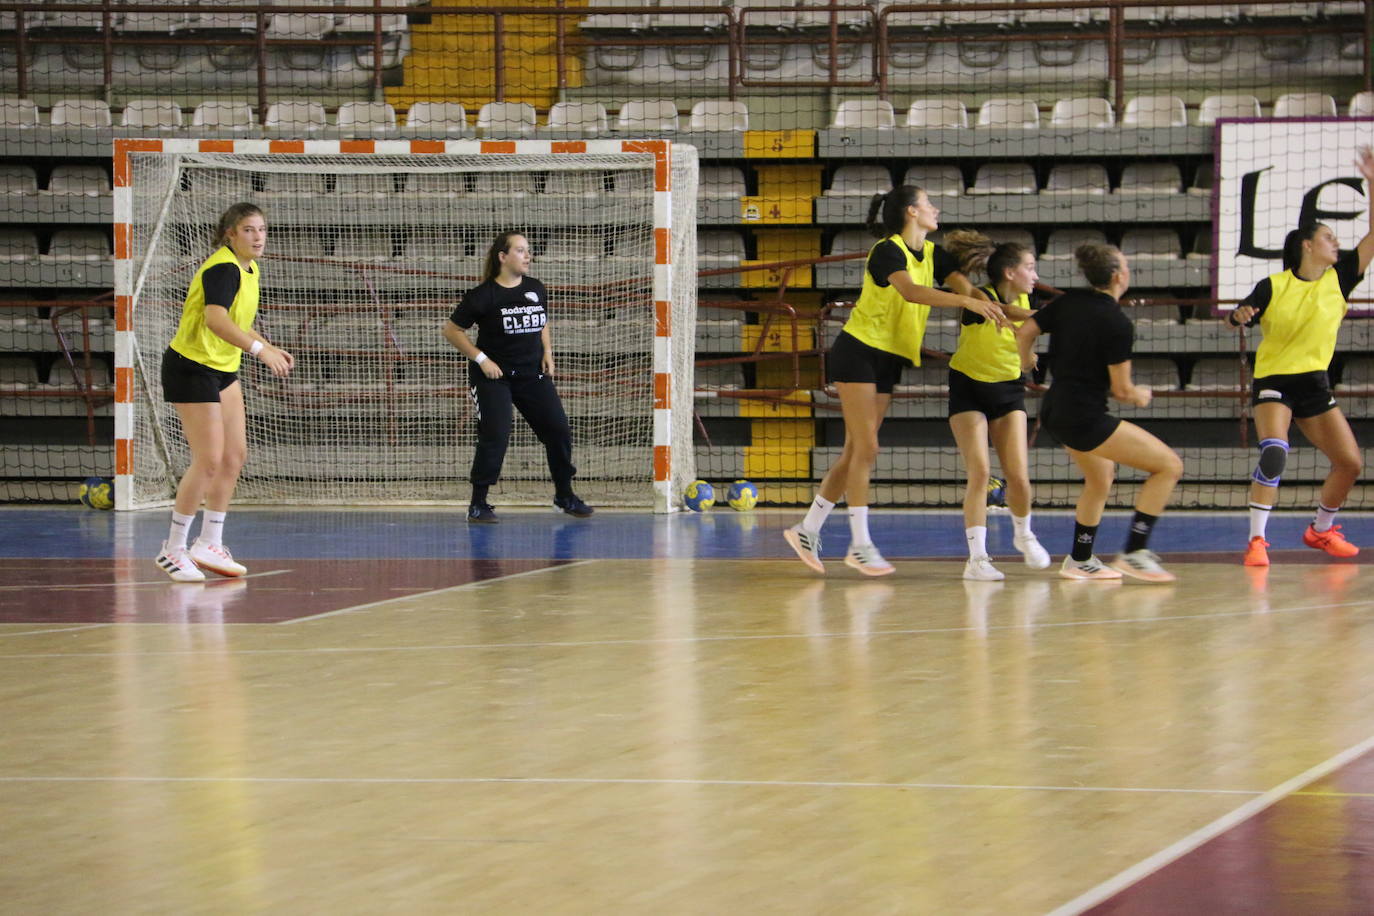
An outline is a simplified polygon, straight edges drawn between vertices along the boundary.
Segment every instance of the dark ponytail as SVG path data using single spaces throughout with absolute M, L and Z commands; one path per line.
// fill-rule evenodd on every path
M 906 223 L 906 208 L 917 205 L 920 195 L 924 193 L 920 187 L 909 185 L 903 185 L 894 188 L 887 192 L 874 195 L 870 207 L 866 222 L 871 232 L 876 236 L 881 238 L 902 232 Z M 878 221 L 881 210 L 881 222 Z
M 1302 224 L 1297 228 L 1287 233 L 1283 245 L 1283 267 L 1288 270 L 1296 271 L 1301 264 L 1303 252 L 1303 243 L 1314 238 L 1317 230 L 1326 224 L 1310 221 Z
M 501 268 L 500 254 L 508 253 L 512 238 L 524 236 L 522 232 L 512 230 L 508 230 L 499 234 L 492 243 L 486 255 L 484 263 L 484 281 L 492 281 L 500 274 Z

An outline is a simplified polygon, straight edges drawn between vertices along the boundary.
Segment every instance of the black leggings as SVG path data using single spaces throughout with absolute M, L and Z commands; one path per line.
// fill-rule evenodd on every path
M 473 486 L 489 487 L 499 479 L 512 430 L 514 409 L 518 409 L 545 448 L 551 477 L 558 495 L 570 492 L 570 483 L 576 472 L 571 458 L 572 446 L 570 425 L 558 394 L 551 379 L 536 371 L 508 371 L 500 378 L 488 379 L 477 367 L 470 377 L 470 392 L 478 411 L 478 437 L 470 477 Z

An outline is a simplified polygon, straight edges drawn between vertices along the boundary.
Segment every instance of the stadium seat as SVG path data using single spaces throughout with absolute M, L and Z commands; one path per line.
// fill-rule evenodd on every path
M 255 119 L 251 108 L 245 103 L 211 100 L 200 102 L 194 110 L 192 118 L 192 126 L 212 128 L 222 130 L 249 130 L 255 126 Z
M 466 195 L 468 191 L 464 175 L 451 172 L 422 172 L 409 174 L 406 178 L 406 188 L 416 194 L 433 197 L 453 197 Z
M 298 41 L 308 41 L 323 38 L 333 32 L 335 27 L 335 18 L 332 12 L 315 13 L 274 13 L 269 20 L 266 33 L 267 38 Z M 325 49 L 299 49 L 293 48 L 286 51 L 288 62 L 303 64 L 313 60 L 322 62 Z M 308 0 L 302 3 L 293 3 L 292 6 L 310 6 L 323 4 Z
M 54 103 L 50 113 L 50 124 L 55 127 L 63 126 L 89 128 L 108 128 L 112 124 L 109 106 L 105 101 L 96 99 L 63 99 Z
M 1082 244 L 1107 244 L 1106 236 L 1100 230 L 1083 228 L 1057 229 L 1050 233 L 1043 258 L 1052 260 L 1073 259 L 1075 250 Z
M 407 113 L 404 131 L 408 133 L 431 133 L 437 135 L 459 135 L 467 132 L 468 128 L 467 114 L 464 105 L 459 102 L 437 101 L 418 101 L 412 103 Z
M 65 360 L 59 359 L 50 366 L 47 387 L 60 390 L 73 389 L 85 389 L 88 378 L 92 389 L 111 389 L 113 385 L 109 366 L 104 360 L 98 359 L 93 360 L 89 368 L 89 377 L 85 365 L 79 362 L 74 369 Z
M 327 126 L 327 116 L 322 103 L 304 99 L 286 99 L 269 104 L 263 125 L 267 130 L 279 133 L 312 133 L 320 130 Z
M 1099 164 L 1093 163 L 1056 164 L 1050 171 L 1043 193 L 1050 194 L 1087 194 L 1104 195 L 1108 193 L 1110 185 L 1105 168 Z
M 743 237 L 737 231 L 723 230 L 708 230 L 698 233 L 697 258 L 699 266 L 704 269 L 714 269 L 737 266 L 745 256 L 745 246 Z
M 393 256 L 393 238 L 391 232 L 383 229 L 368 229 L 341 235 L 335 242 L 335 251 L 341 256 L 375 263 L 390 260 Z
M 396 192 L 396 180 L 398 176 L 388 173 L 345 173 L 336 177 L 335 193 L 368 197 L 389 197 Z
M 1338 114 L 1333 96 L 1322 93 L 1287 93 L 1279 96 L 1274 105 L 1273 114 L 1274 118 L 1297 117 L 1334 117 Z
M 266 172 L 263 177 L 263 191 L 268 194 L 319 195 L 326 193 L 328 178 L 321 172 Z
M 547 175 L 544 185 L 544 194 L 594 199 L 607 194 L 605 173 L 598 171 L 589 171 L 555 170 Z
M 1238 22 L 1242 16 L 1241 4 L 1219 4 L 1208 6 L 1194 6 L 1183 4 L 1169 7 L 1169 19 L 1185 21 L 1190 19 L 1211 20 L 1219 20 L 1230 23 Z
M 649 16 L 639 13 L 603 13 L 584 17 L 579 22 L 579 27 L 584 30 L 623 31 L 638 31 L 649 27 Z M 593 5 L 600 7 L 642 7 L 649 5 L 641 0 L 600 0 Z
M 26 19 L 29 28 L 49 30 L 99 30 L 103 28 L 103 13 L 99 11 L 88 12 L 70 11 L 60 12 L 49 10 L 28 12 Z M 82 5 L 99 6 L 102 0 L 76 0 L 72 5 Z M 123 17 L 123 13 L 111 13 L 111 23 L 114 28 Z M 14 25 L 7 25 L 6 29 L 12 29 Z
M 635 132 L 669 132 L 678 130 L 678 115 L 675 102 L 668 99 L 637 99 L 625 101 L 621 106 L 616 119 L 615 130 Z
M 1348 117 L 1363 117 L 1374 116 L 1374 92 L 1364 91 L 1357 93 L 1351 97 L 1348 107 Z
M 1369 388 L 1374 387 L 1374 359 L 1367 354 L 1352 353 L 1344 355 L 1342 360 L 1339 387 L 1344 388 Z
M 538 261 L 545 263 L 598 261 L 605 256 L 605 238 L 599 234 L 583 230 L 552 233 L 546 244 L 539 246 L 534 254 Z
M 1123 233 L 1120 249 L 1127 257 L 1137 259 L 1179 259 L 1182 255 L 1178 233 L 1172 229 L 1131 228 Z
M 1103 98 L 1088 97 L 1060 99 L 1055 102 L 1051 113 L 1050 126 L 1054 128 L 1102 128 L 1114 126 L 1115 118 L 1110 102 Z
M 1160 390 L 1178 390 L 1181 386 L 1178 365 L 1171 359 L 1163 357 L 1134 357 L 1131 361 L 1131 377 L 1134 384 L 1144 385 Z
M 92 196 L 100 196 L 111 192 L 110 179 L 104 168 L 98 165 L 62 165 L 54 168 L 50 177 L 48 189 L 51 193 Z
M 940 128 L 967 128 L 969 124 L 967 109 L 961 100 L 949 98 L 913 99 L 907 111 L 905 127 Z
M 329 256 L 324 240 L 318 231 L 310 229 L 275 229 L 270 244 L 272 250 L 279 252 L 289 252 L 293 258 L 321 258 Z
M 33 232 L 25 229 L 0 228 L 0 261 L 7 262 L 20 262 L 36 259 L 39 255 L 37 238 Z
M 528 135 L 534 132 L 536 125 L 535 109 L 527 103 L 515 102 L 487 102 L 479 109 L 476 127 L 485 136 L 497 136 Z
M 828 29 L 831 22 L 831 12 L 822 3 L 808 8 L 797 7 L 795 24 L 798 29 Z M 853 9 L 841 9 L 833 12 L 840 28 L 857 30 L 866 28 L 874 24 L 874 15 L 868 11 Z
M 1241 5 L 1240 13 L 1249 19 L 1258 20 L 1280 18 L 1296 18 L 1308 21 L 1314 21 L 1322 4 L 1306 3 L 1287 3 L 1247 4 Z
M 40 384 L 37 366 L 32 358 L 24 356 L 0 356 L 0 386 L 10 389 L 17 389 L 21 390 L 33 388 Z
M 1210 260 L 1213 252 L 1211 229 L 1210 228 L 1197 231 L 1194 238 L 1194 244 L 1185 257 L 1189 260 Z
M 1257 118 L 1262 116 L 1260 101 L 1254 95 L 1214 95 L 1205 97 L 1198 111 L 1197 118 L 1197 125 L 1210 125 L 1223 118 Z
M 373 0 L 341 0 L 341 6 L 359 8 L 359 13 L 337 13 L 335 20 L 335 31 L 343 33 L 373 33 L 377 14 L 360 11 L 364 8 L 370 8 L 374 6 Z M 405 14 L 385 13 L 380 15 L 382 33 L 400 33 L 409 30 Z M 395 7 L 395 3 L 389 2 L 382 4 Z
M 1037 190 L 1037 184 L 1033 169 L 1029 163 L 985 163 L 978 168 L 973 184 L 968 190 L 969 194 L 977 195 L 988 194 L 1034 194 Z
M 194 168 L 187 168 L 186 173 L 190 192 L 194 195 L 212 195 L 218 198 L 228 197 L 249 200 L 253 199 L 256 193 L 252 174 L 235 170 L 219 174 Z
M 473 193 L 479 196 L 499 198 L 521 198 L 534 193 L 534 180 L 532 174 L 516 172 L 494 172 L 482 171 L 475 174 L 474 178 Z
M 700 9 L 703 4 L 697 0 L 661 0 L 655 5 L 663 12 L 654 14 L 649 17 L 649 27 L 653 29 L 691 30 L 699 31 L 724 29 L 728 26 L 728 20 L 725 14 L 716 15 L 697 12 L 690 12 L 686 14 L 669 15 L 670 11 L 676 8 Z
M 831 242 L 828 254 L 833 255 L 867 252 L 872 249 L 877 240 L 868 231 L 856 229 L 846 229 L 837 233 Z
M 964 193 L 964 179 L 958 167 L 953 165 L 939 165 L 924 163 L 919 163 L 909 167 L 903 177 L 902 184 L 923 188 L 929 197 L 959 196 Z
M 945 8 L 940 15 L 945 26 L 957 28 L 968 26 L 990 26 L 1002 28 L 1009 28 L 1015 25 L 1020 17 L 1019 13 L 1005 10 L 988 11 L 961 9 L 961 0 L 945 0 Z M 962 0 L 968 3 L 976 3 L 980 0 Z
M 36 104 L 29 99 L 13 98 L 0 98 L 0 128 L 17 128 L 36 127 L 39 122 L 39 116 Z
M 999 98 L 988 99 L 980 108 L 977 121 L 977 128 L 1039 128 L 1039 110 L 1034 100 Z
M 33 167 L 12 162 L 0 164 L 0 195 L 18 195 L 33 194 L 38 192 L 36 173 Z
M 593 135 L 607 132 L 609 120 L 605 107 L 600 102 L 569 102 L 565 101 L 556 103 L 550 107 L 546 120 L 546 127 L 551 130 L 565 131 Z
M 184 122 L 182 110 L 177 102 L 171 99 L 140 99 L 127 102 L 121 116 L 121 126 L 141 128 L 180 128 Z
M 1194 362 L 1190 374 L 1188 388 L 1195 389 L 1237 389 L 1243 384 L 1240 362 L 1235 356 L 1230 357 L 1201 357 Z
M 1036 248 L 1034 238 L 1031 232 L 1025 229 L 1001 227 L 988 227 L 984 229 L 984 234 L 996 244 L 1008 243 L 1008 242 L 1017 244 L 1032 251 Z
M 1209 196 L 1213 193 L 1214 181 L 1214 168 L 1212 162 L 1204 162 L 1197 167 L 1193 183 L 1186 191 L 1190 194 Z
M 732 166 L 704 166 L 700 168 L 698 197 L 702 199 L 737 199 L 746 195 L 746 182 L 744 174 L 740 168 Z
M 895 127 L 895 114 L 891 103 L 881 99 L 853 99 L 840 102 L 836 110 L 831 124 L 831 128 L 868 128 L 887 129 Z
M 784 31 L 796 28 L 796 0 L 749 0 L 737 6 L 737 13 L 743 26 L 748 29 L 765 29 L 775 31 Z
M 387 102 L 370 102 L 350 101 L 340 104 L 337 114 L 337 125 L 341 131 L 383 132 L 394 130 L 397 124 L 395 109 Z
M 112 28 L 119 32 L 169 35 L 187 30 L 191 21 L 190 14 L 179 12 L 150 12 L 146 13 L 125 13 L 113 23 Z
M 1183 100 L 1177 96 L 1165 95 L 1161 96 L 1138 96 L 1127 101 L 1121 123 L 1125 127 L 1180 127 L 1187 126 L 1187 113 Z
M 885 193 L 893 187 L 891 174 L 885 166 L 870 164 L 854 164 L 838 166 L 833 176 L 829 187 L 823 192 L 823 196 L 831 197 L 840 196 L 853 196 L 870 197 L 876 194 Z
M 105 233 L 99 230 L 81 229 L 59 230 L 53 234 L 46 258 L 91 261 L 108 259 L 112 254 L 110 242 Z
M 749 129 L 749 113 L 746 103 L 741 100 L 712 99 L 699 101 L 693 104 L 690 116 L 689 127 L 690 131 L 744 131 Z
M 1136 163 L 1128 163 L 1124 168 L 1118 194 L 1145 194 L 1178 193 L 1182 186 L 1182 178 L 1178 166 L 1172 163 Z

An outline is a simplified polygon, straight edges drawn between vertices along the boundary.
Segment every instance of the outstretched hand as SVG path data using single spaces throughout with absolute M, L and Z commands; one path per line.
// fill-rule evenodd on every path
M 1374 186 L 1374 149 L 1369 145 L 1362 145 L 1358 149 L 1354 164 L 1365 180 Z

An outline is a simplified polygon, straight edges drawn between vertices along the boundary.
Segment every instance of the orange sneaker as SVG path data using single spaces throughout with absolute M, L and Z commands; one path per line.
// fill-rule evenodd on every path
M 1328 530 L 1324 532 L 1318 532 L 1309 524 L 1303 535 L 1303 541 L 1307 546 L 1324 551 L 1331 556 L 1339 558 L 1348 558 L 1356 556 L 1359 552 L 1359 548 L 1348 541 L 1340 533 L 1341 525 L 1334 525 Z
M 1270 545 L 1262 536 L 1254 536 L 1250 540 L 1245 552 L 1243 565 L 1253 567 L 1266 567 L 1270 565 L 1266 548 Z

